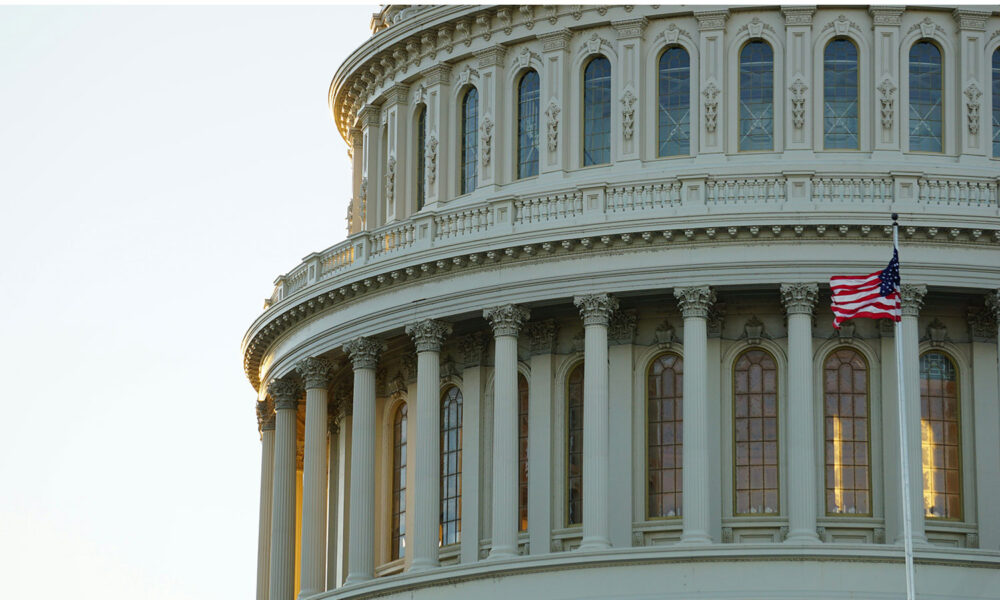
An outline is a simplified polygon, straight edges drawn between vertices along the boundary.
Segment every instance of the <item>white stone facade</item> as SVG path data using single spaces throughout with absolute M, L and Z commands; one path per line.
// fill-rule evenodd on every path
M 263 440 L 258 598 L 534 598 L 882 598 L 903 597 L 895 336 L 888 321 L 860 320 L 833 330 L 828 278 L 877 271 L 891 258 L 890 212 L 899 213 L 904 299 L 902 333 L 918 588 L 922 596 L 992 599 L 1000 573 L 1000 378 L 997 326 L 1000 304 L 1000 161 L 994 154 L 993 56 L 1000 44 L 1000 11 L 992 5 L 954 9 L 885 7 L 461 6 L 409 7 L 390 5 L 373 18 L 374 35 L 340 67 L 330 89 L 330 106 L 354 160 L 347 238 L 283 274 L 243 341 L 246 374 L 256 390 Z M 681 511 L 650 517 L 650 366 L 666 353 L 683 361 Z M 743 459 L 739 445 L 737 364 L 751 349 L 768 356 L 774 376 L 774 460 L 759 511 L 739 509 Z M 831 492 L 842 507 L 841 430 L 831 438 L 827 360 L 841 348 L 864 365 L 864 448 L 864 510 L 829 511 Z M 846 38 L 857 48 L 856 150 L 825 150 L 824 48 Z M 773 51 L 771 150 L 742 152 L 740 51 L 760 39 Z M 680 46 L 690 56 L 688 154 L 658 157 L 658 62 L 665 49 Z M 911 119 L 924 119 L 910 102 L 911 48 L 928 41 L 940 52 L 939 152 L 911 151 Z M 584 70 L 596 55 L 611 64 L 608 163 L 584 167 Z M 538 72 L 537 175 L 518 179 L 518 81 L 528 69 Z M 947 355 L 952 369 L 947 458 L 935 459 L 925 356 Z M 478 91 L 474 192 L 461 194 L 462 100 L 471 87 Z M 462 393 L 460 476 L 440 457 L 450 449 L 441 395 L 454 386 Z M 460 494 L 460 536 L 439 547 L 441 505 Z M 946 493 L 922 480 L 929 462 L 949 472 Z M 399 412 L 405 404 L 405 479 L 399 482 Z M 924 507 L 927 494 L 948 496 L 945 516 Z M 526 437 L 526 480 L 520 482 L 519 435 Z M 576 469 L 570 437 L 584 445 Z M 527 425 L 518 420 L 523 380 Z M 582 362 L 582 386 L 569 382 Z M 438 484 L 451 472 L 458 489 Z

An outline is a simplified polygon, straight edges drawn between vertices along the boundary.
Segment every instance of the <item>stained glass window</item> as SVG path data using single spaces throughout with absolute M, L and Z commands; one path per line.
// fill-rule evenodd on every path
M 1000 158 L 1000 47 L 993 52 L 992 59 L 992 136 L 993 156 Z
M 735 484 L 735 515 L 775 514 L 779 512 L 778 408 L 778 385 L 777 366 L 772 356 L 762 349 L 752 348 L 739 355 L 734 365 L 734 420 Z
M 583 449 L 583 402 L 584 370 L 582 362 L 574 368 L 568 376 L 567 395 L 567 506 L 566 521 L 567 525 L 583 524 L 583 499 L 582 495 L 583 483 L 582 471 Z
M 539 167 L 539 77 L 536 71 L 530 69 L 521 77 L 518 89 L 518 134 L 517 179 L 538 175 Z
M 920 41 L 912 45 L 909 56 L 909 132 L 910 140 L 909 147 L 911 151 L 942 152 L 942 125 L 943 77 L 941 52 L 936 45 L 928 41 Z
M 959 406 L 958 376 L 955 365 L 947 355 L 941 352 L 933 351 L 921 355 L 920 362 L 921 434 L 925 514 L 926 518 L 962 519 Z
M 857 514 L 866 515 L 871 513 L 870 483 L 868 374 L 867 363 L 857 351 L 844 348 L 831 352 L 824 364 L 824 427 L 826 513 L 831 514 Z
M 393 423 L 393 449 L 392 486 L 393 490 L 392 501 L 392 508 L 391 559 L 395 560 L 405 556 L 405 523 L 406 501 L 406 458 L 407 436 L 407 404 L 401 404 L 395 412 Z
M 583 166 L 603 164 L 609 163 L 611 143 L 610 135 L 611 123 L 611 68 L 610 61 L 601 55 L 590 60 L 584 71 L 583 128 Z
M 453 385 L 444 392 L 441 405 L 440 444 L 441 459 L 440 478 L 440 503 L 441 501 L 439 541 L 442 546 L 460 542 L 461 527 L 462 453 L 462 392 Z
M 682 515 L 682 436 L 683 364 L 681 357 L 675 354 L 663 354 L 654 360 L 648 371 L 647 385 L 647 514 L 649 518 L 678 517 Z
M 470 88 L 465 94 L 462 104 L 461 158 L 461 193 L 465 194 L 474 191 L 477 185 L 478 115 L 478 93 L 476 88 Z
M 824 149 L 859 149 L 859 83 L 858 50 L 853 42 L 845 38 L 837 38 L 828 43 L 824 51 Z
M 417 177 L 416 194 L 416 210 L 419 211 L 423 208 L 425 200 L 425 164 L 426 142 L 426 121 L 427 111 L 426 106 L 422 106 L 419 111 L 417 126 L 417 136 L 415 152 L 417 158 L 416 173 Z
M 529 404 L 529 384 L 523 374 L 518 374 L 518 496 L 519 500 L 518 507 L 518 513 L 519 531 L 527 531 L 528 519 L 528 440 L 529 422 L 528 418 Z
M 667 156 L 686 155 L 690 153 L 690 64 L 688 52 L 680 46 L 665 49 L 659 60 L 658 77 L 658 156 Z
M 754 40 L 747 43 L 741 51 L 739 61 L 739 151 L 773 150 L 774 146 L 773 66 L 773 52 L 770 46 L 762 40 Z

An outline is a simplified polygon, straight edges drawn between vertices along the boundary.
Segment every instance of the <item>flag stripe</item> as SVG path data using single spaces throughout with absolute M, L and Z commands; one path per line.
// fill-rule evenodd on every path
M 834 315 L 834 327 L 839 328 L 841 323 L 847 320 L 856 318 L 891 319 L 895 321 L 901 321 L 901 305 L 899 293 L 899 273 L 898 252 L 894 249 L 893 258 L 885 269 L 865 276 L 831 276 L 832 303 L 831 308 Z

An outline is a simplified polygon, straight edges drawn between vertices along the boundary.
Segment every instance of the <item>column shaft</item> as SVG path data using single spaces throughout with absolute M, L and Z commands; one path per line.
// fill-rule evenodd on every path
M 810 314 L 790 313 L 788 317 L 788 396 L 787 401 L 788 423 L 788 487 L 790 491 L 788 504 L 789 526 L 788 542 L 796 543 L 819 542 L 816 530 L 817 504 L 815 471 L 816 465 L 815 454 L 812 363 L 812 323 Z
M 583 494 L 584 523 L 581 550 L 599 550 L 610 547 L 608 528 L 608 357 L 607 326 L 599 324 L 585 325 L 584 405 Z
M 337 577 L 337 566 L 338 562 L 337 541 L 339 533 L 338 520 L 339 473 L 339 429 L 337 425 L 331 422 L 329 429 L 328 446 L 328 462 L 327 521 L 328 526 L 327 535 L 327 545 L 326 590 L 336 589 L 339 584 Z
M 901 325 L 903 356 L 903 377 L 904 375 L 907 440 L 907 457 L 909 461 L 910 509 L 913 539 L 915 543 L 926 543 L 923 492 L 921 419 L 920 398 L 919 353 L 919 338 L 918 319 L 916 315 L 908 315 L 904 308 Z M 898 439 L 890 442 L 898 444 Z
M 710 434 L 708 430 L 707 365 L 707 318 L 699 316 L 685 316 L 683 325 L 684 359 L 682 432 L 683 438 L 682 469 L 682 518 L 683 522 L 682 543 L 710 543 L 709 518 L 708 442 Z
M 296 471 L 296 398 L 298 392 L 292 384 L 280 381 L 271 384 L 270 389 L 276 405 L 274 464 L 272 503 L 269 588 L 268 600 L 292 600 L 294 594 Z
M 306 392 L 306 412 L 303 469 L 302 526 L 301 540 L 300 599 L 325 590 L 326 547 L 327 441 L 327 391 L 325 387 L 309 387 Z
M 416 451 L 416 475 L 414 495 L 415 501 L 415 521 L 413 559 L 411 572 L 438 566 L 438 554 L 440 514 L 440 370 L 439 353 L 435 351 L 418 352 L 417 363 L 418 375 Z
M 257 590 L 256 596 L 257 600 L 267 600 L 269 583 L 269 567 L 273 480 L 274 453 L 275 441 L 274 421 L 273 413 L 270 417 L 270 426 L 265 425 L 261 432 L 262 445 L 260 503 L 258 545 Z
M 495 349 L 494 405 L 493 474 L 492 546 L 489 558 L 499 558 L 515 556 L 517 552 L 518 483 L 517 362 L 517 337 L 502 335 L 496 337 Z
M 352 429 L 350 509 L 350 519 L 348 559 L 348 573 L 345 584 L 359 583 L 372 579 L 374 572 L 374 464 L 375 404 L 375 366 L 358 368 L 356 364 L 354 372 L 354 387 Z

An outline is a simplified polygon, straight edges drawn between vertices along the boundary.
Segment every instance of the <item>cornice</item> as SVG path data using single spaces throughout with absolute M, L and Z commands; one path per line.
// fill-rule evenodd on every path
M 782 224 L 727 225 L 648 229 L 639 229 L 631 222 L 614 233 L 584 236 L 545 236 L 545 232 L 529 242 L 521 241 L 473 252 L 443 252 L 430 260 L 418 261 L 406 266 L 391 266 L 346 280 L 327 279 L 318 285 L 301 290 L 261 315 L 246 336 L 244 342 L 244 370 L 251 384 L 258 390 L 260 361 L 269 347 L 285 333 L 295 328 L 297 324 L 318 314 L 410 285 L 425 283 L 439 277 L 448 277 L 505 264 L 547 260 L 572 255 L 635 252 L 656 248 L 682 248 L 692 246 L 735 245 L 759 242 L 795 245 L 806 241 L 851 244 L 861 241 L 891 243 L 892 228 L 851 223 L 795 225 Z M 1000 230 L 984 230 L 980 228 L 951 228 L 942 236 L 935 227 L 903 227 L 900 235 L 904 243 L 943 246 L 997 248 L 1000 244 Z

